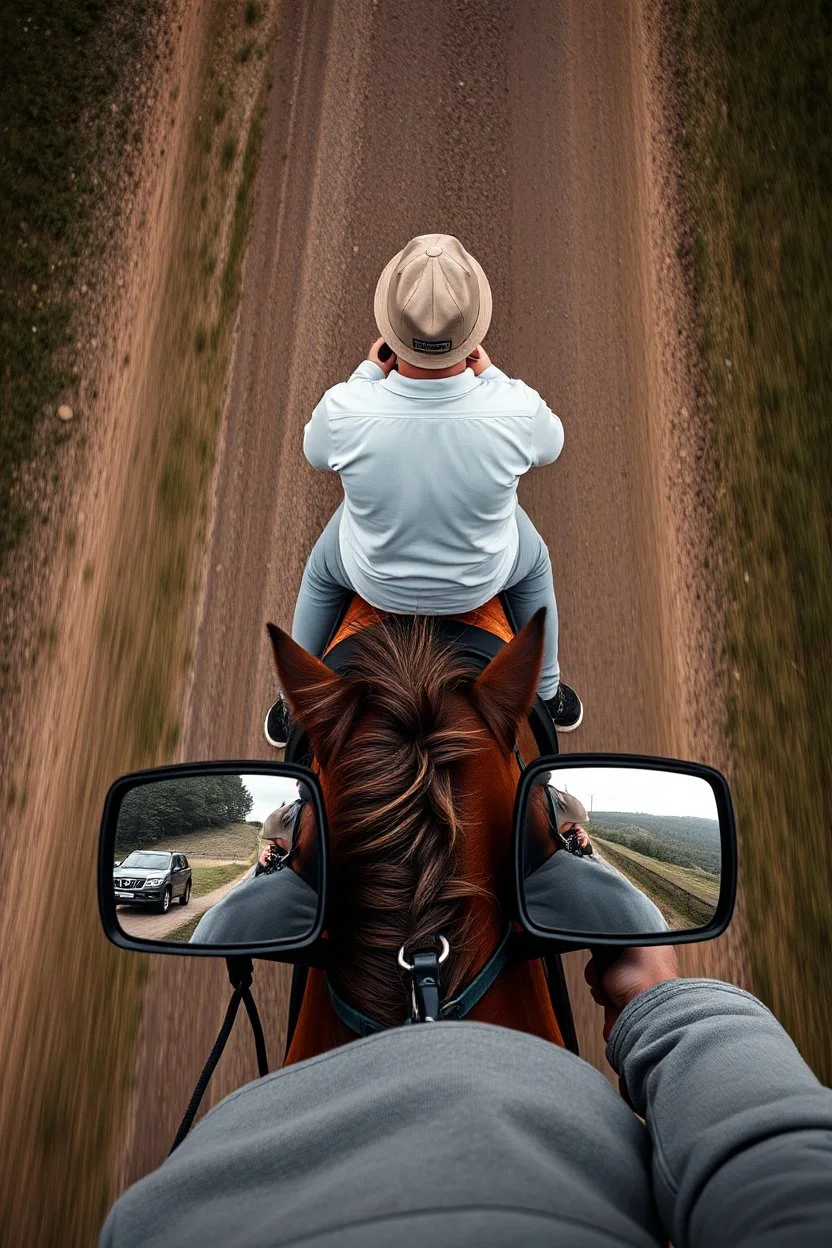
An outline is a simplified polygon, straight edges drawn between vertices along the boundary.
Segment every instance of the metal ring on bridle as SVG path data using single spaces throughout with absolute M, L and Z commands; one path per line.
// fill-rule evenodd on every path
M 438 964 L 441 965 L 448 957 L 450 950 L 449 944 L 447 940 L 442 934 L 437 937 L 440 944 L 440 953 L 438 959 Z M 413 964 L 406 961 L 404 954 L 406 945 L 402 945 L 398 953 L 398 963 L 401 968 L 409 972 L 413 970 Z

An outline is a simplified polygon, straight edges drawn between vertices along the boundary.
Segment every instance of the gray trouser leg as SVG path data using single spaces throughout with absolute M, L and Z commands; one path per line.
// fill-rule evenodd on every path
M 514 614 L 517 623 L 520 628 L 544 605 L 547 609 L 545 626 L 544 655 L 538 691 L 544 701 L 555 695 L 560 679 L 558 660 L 558 618 L 549 553 L 545 544 L 523 509 L 518 506 L 517 517 L 519 536 L 519 548 L 517 558 L 503 590 Z
M 292 625 L 292 638 L 311 654 L 321 657 L 343 606 L 345 597 L 354 591 L 341 562 L 339 539 L 339 529 L 343 503 L 333 515 L 310 553 L 303 575 L 295 607 Z

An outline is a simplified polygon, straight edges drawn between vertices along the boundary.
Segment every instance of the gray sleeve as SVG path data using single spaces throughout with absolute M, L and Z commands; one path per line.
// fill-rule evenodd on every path
M 202 917 L 191 938 L 190 943 L 233 944 L 253 944 L 280 939 L 304 940 L 311 932 L 317 916 L 318 894 L 291 869 L 269 875 L 252 876 L 226 895 Z
M 189 939 L 189 943 L 199 944 L 206 943 L 218 943 L 214 937 L 214 932 L 215 920 L 213 916 L 213 909 L 203 914 Z
M 611 1034 L 607 1054 L 636 1112 L 645 1117 L 653 1145 L 652 1171 L 656 1201 L 663 1223 L 676 1248 L 777 1248 L 781 1245 L 817 1246 L 832 1244 L 832 1092 L 819 1083 L 780 1024 L 756 998 L 731 985 L 713 981 L 680 979 L 660 984 L 640 995 L 622 1013 Z
M 660 911 L 645 894 L 606 863 L 596 858 L 578 857 L 563 850 L 555 853 L 539 868 L 528 876 L 524 883 L 526 903 L 533 920 L 541 926 L 555 930 L 601 934 L 638 936 L 668 929 Z

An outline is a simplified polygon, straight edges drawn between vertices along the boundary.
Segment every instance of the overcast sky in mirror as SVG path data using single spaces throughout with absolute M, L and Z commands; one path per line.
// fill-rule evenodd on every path
M 581 801 L 588 812 L 618 811 L 671 816 L 692 816 L 718 821 L 716 802 L 710 785 L 703 778 L 638 768 L 600 767 L 577 768 L 565 766 L 552 771 L 549 783 L 558 789 L 567 791 Z
M 258 775 L 244 775 L 240 778 L 254 799 L 254 805 L 248 816 L 250 820 L 264 821 L 267 816 L 283 804 L 288 804 L 298 799 L 299 795 L 297 782 L 289 777 Z

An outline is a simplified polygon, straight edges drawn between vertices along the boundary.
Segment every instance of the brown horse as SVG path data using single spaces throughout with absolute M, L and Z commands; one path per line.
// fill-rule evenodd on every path
M 527 719 L 539 677 L 543 642 L 542 610 L 479 674 L 437 638 L 429 620 L 391 617 L 358 635 L 346 674 L 334 673 L 273 625 L 268 626 L 282 688 L 295 716 L 309 735 L 319 770 L 330 825 L 330 874 L 327 931 L 337 959 L 329 974 L 339 993 L 353 1006 L 389 1027 L 402 1023 L 408 1014 L 407 985 L 396 962 L 399 947 L 415 948 L 443 934 L 450 944 L 450 955 L 442 970 L 442 994 L 447 1000 L 472 980 L 499 944 L 513 911 L 512 816 L 519 771 L 512 747 L 518 740 L 527 759 L 537 752 Z M 540 962 L 509 964 L 468 1017 L 474 1020 L 505 1025 L 562 1043 Z M 311 970 L 287 1062 L 300 1061 L 355 1038 L 332 1011 L 322 971 Z

